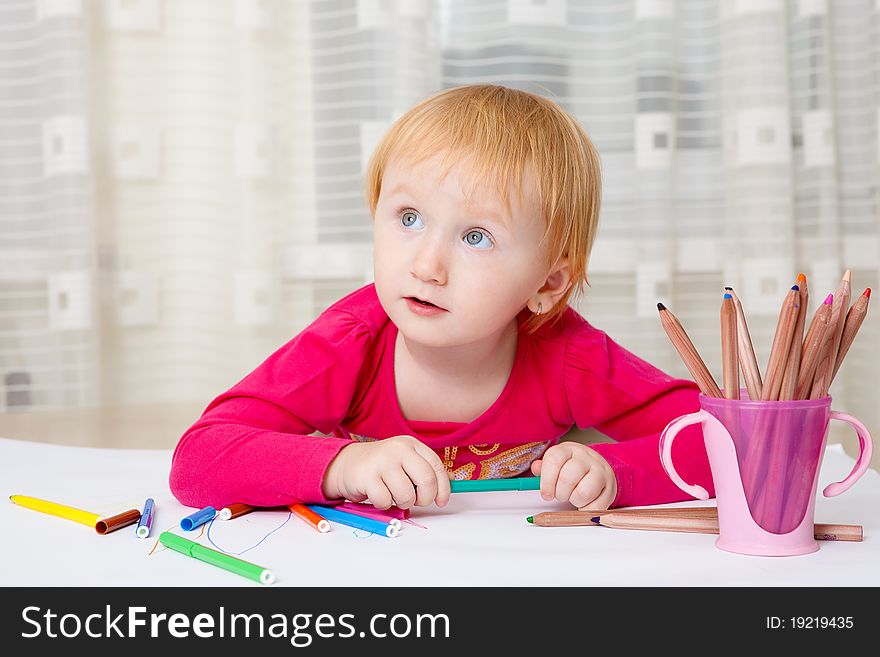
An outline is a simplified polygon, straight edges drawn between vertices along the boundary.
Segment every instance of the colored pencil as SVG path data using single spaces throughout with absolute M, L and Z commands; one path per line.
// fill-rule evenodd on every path
M 848 311 L 844 324 L 844 329 L 841 338 L 836 358 L 835 366 L 832 376 L 832 380 L 836 375 L 854 339 L 866 316 L 871 292 L 871 288 L 866 288 L 865 290 L 853 304 Z
M 763 401 L 778 400 L 785 366 L 799 310 L 799 287 L 794 284 L 786 295 L 781 307 L 765 374 L 761 397 Z
M 731 287 L 724 287 L 732 296 L 736 307 L 737 327 L 737 346 L 739 363 L 750 399 L 759 401 L 762 391 L 762 381 L 760 372 L 742 304 Z
M 784 480 L 787 465 L 784 441 L 780 440 L 775 426 L 779 419 L 775 414 L 764 414 L 757 419 L 752 431 L 752 437 L 763 437 L 762 442 L 754 441 L 754 448 L 749 449 L 750 459 L 766 459 L 755 448 L 762 448 L 761 451 L 769 452 L 769 456 L 764 463 L 754 465 L 748 479 L 751 491 L 757 480 L 764 477 L 768 464 L 775 464 L 778 476 Z M 778 397 L 780 401 L 793 399 L 795 395 L 802 354 L 803 331 L 808 305 L 808 294 L 805 275 L 800 273 L 796 284 L 798 299 L 794 329 L 789 342 L 789 350 L 786 357 Z M 770 514 L 781 513 L 782 508 L 766 508 L 771 501 L 763 488 L 757 493 L 756 508 L 766 517 Z
M 241 503 L 235 503 L 223 507 L 218 513 L 218 519 L 223 520 L 229 520 L 249 513 L 255 510 L 255 507 Z
M 514 478 L 475 480 L 450 480 L 451 493 L 473 492 L 514 491 L 536 490 L 540 490 L 540 477 L 512 477 Z
M 833 351 L 833 346 L 835 335 L 835 328 L 829 323 L 822 343 L 820 347 L 813 381 L 807 399 L 818 399 L 826 396 L 828 388 L 830 384 L 830 372 L 829 367 L 833 367 L 833 362 L 835 358 Z
M 72 507 L 41 499 L 22 495 L 12 495 L 8 498 L 15 504 L 26 508 L 77 522 L 94 528 L 100 518 L 100 515 Z
M 216 510 L 211 506 L 207 506 L 180 520 L 180 528 L 186 531 L 190 531 L 214 518 L 216 514 Z
M 822 308 L 822 303 L 817 308 L 812 317 L 809 326 L 804 335 L 802 349 L 802 359 L 803 357 L 803 353 L 806 349 L 807 344 L 811 339 L 817 329 L 817 319 Z M 823 303 L 829 302 L 827 296 Z M 833 293 L 830 297 L 833 303 Z
M 724 293 L 720 313 L 721 331 L 724 397 L 728 399 L 739 399 L 739 368 L 737 352 L 738 348 L 737 333 L 737 321 L 736 306 L 730 293 Z
M 796 388 L 795 399 L 802 400 L 808 398 L 812 387 L 813 379 L 818 361 L 821 356 L 822 347 L 828 331 L 831 314 L 831 305 L 834 297 L 830 293 L 816 311 L 803 346 L 802 355 L 802 360 L 798 377 L 798 383 Z
M 802 272 L 798 277 L 799 296 L 800 294 L 798 314 L 784 371 L 782 383 L 779 395 L 779 400 L 790 400 L 794 399 L 802 354 L 805 321 L 808 308 L 809 295 L 805 276 Z
M 711 506 L 709 507 L 660 507 L 638 508 L 620 508 L 600 510 L 579 510 L 548 512 L 543 512 L 527 517 L 527 522 L 540 526 L 551 527 L 574 526 L 598 526 L 591 518 L 610 514 L 641 515 L 684 517 L 717 517 L 717 507 Z
M 200 544 L 167 531 L 160 533 L 159 541 L 165 546 L 188 556 L 264 584 L 270 584 L 274 582 L 275 578 L 271 570 L 206 547 Z
M 827 370 L 822 377 L 819 396 L 826 396 L 832 380 L 835 369 L 836 359 L 851 299 L 851 270 L 847 269 L 838 285 L 832 310 L 832 315 L 830 325 L 835 328 L 834 338 L 830 347 L 830 359 L 826 366 Z
M 663 327 L 668 337 L 703 394 L 707 396 L 722 397 L 721 392 L 693 343 L 676 317 L 661 302 L 657 306 Z
M 390 538 L 395 537 L 399 531 L 399 527 L 385 522 L 361 516 L 331 507 L 315 505 L 305 505 L 311 510 L 317 513 L 331 522 L 335 522 Z
M 305 505 L 300 503 L 296 503 L 288 506 L 289 510 L 321 533 L 329 532 L 331 528 L 329 521 Z
M 593 521 L 599 525 L 612 528 L 657 531 L 667 531 L 693 533 L 719 534 L 719 522 L 717 517 L 695 517 L 657 516 L 617 514 L 613 513 L 595 517 Z M 863 527 L 859 525 L 847 525 L 814 523 L 814 539 L 819 540 L 826 540 L 860 542 L 863 538 Z
M 139 538 L 146 538 L 149 536 L 151 529 L 153 520 L 155 504 L 153 498 L 147 498 L 136 529 L 136 536 Z
M 95 525 L 95 529 L 97 533 L 103 535 L 124 527 L 138 522 L 141 517 L 141 512 L 137 509 L 132 509 L 112 516 L 100 518 Z
M 839 344 L 837 337 L 838 327 L 842 332 L 842 326 L 846 317 L 840 315 L 840 297 L 835 297 L 832 302 L 830 318 L 825 334 L 824 339 L 821 344 L 812 383 L 809 389 L 803 391 L 807 399 L 816 399 L 825 397 L 828 393 L 836 357 L 836 350 L 835 343 Z M 837 291 L 846 288 L 843 280 Z M 843 306 L 844 312 L 847 306 Z

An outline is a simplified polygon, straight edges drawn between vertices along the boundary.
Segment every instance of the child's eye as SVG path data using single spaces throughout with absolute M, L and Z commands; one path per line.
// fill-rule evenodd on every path
M 489 249 L 493 244 L 491 237 L 481 230 L 474 229 L 467 232 L 463 240 L 470 246 L 480 249 Z
M 413 210 L 405 210 L 400 215 L 400 220 L 402 225 L 407 228 L 421 228 L 423 225 L 422 220 L 418 213 Z

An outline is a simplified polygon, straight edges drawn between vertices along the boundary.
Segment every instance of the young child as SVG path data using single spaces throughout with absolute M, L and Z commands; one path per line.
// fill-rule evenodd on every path
M 212 401 L 198 421 L 182 437 L 174 453 L 170 481 L 173 494 L 185 505 L 199 507 L 240 502 L 260 506 L 366 500 L 380 508 L 447 504 L 451 479 L 480 479 L 539 475 L 542 498 L 567 502 L 579 508 L 640 505 L 681 500 L 683 495 L 662 469 L 658 451 L 659 432 L 675 417 L 698 409 L 698 389 L 694 382 L 672 378 L 615 343 L 567 304 L 573 292 L 582 291 L 598 221 L 600 198 L 600 163 L 593 146 L 580 125 L 554 102 L 528 93 L 498 86 L 480 85 L 444 90 L 412 108 L 394 124 L 374 152 L 366 177 L 366 194 L 374 225 L 374 282 L 342 298 L 236 385 Z M 714 490 L 699 428 L 683 432 L 675 442 L 675 463 L 684 479 Z M 596 428 L 617 442 L 591 446 L 558 439 L 573 426 Z

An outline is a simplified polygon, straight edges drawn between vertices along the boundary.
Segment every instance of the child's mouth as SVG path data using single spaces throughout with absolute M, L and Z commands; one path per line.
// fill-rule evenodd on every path
M 446 310 L 428 301 L 423 300 L 415 297 L 406 297 L 406 300 L 413 306 L 417 309 L 419 309 L 430 312 L 431 311 L 441 311 Z

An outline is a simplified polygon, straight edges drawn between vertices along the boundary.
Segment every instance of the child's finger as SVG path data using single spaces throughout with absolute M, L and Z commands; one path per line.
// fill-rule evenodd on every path
M 449 499 L 451 492 L 451 487 L 449 481 L 449 476 L 443 463 L 438 455 L 429 447 L 420 442 L 415 447 L 417 453 L 424 458 L 433 471 L 437 486 L 435 500 L 438 506 L 445 506 Z
M 588 472 L 586 465 L 573 459 L 569 459 L 564 464 L 560 470 L 557 479 L 555 491 L 555 498 L 560 501 L 569 501 L 572 494 L 578 485 L 581 484 Z
M 552 501 L 555 497 L 558 473 L 561 467 L 557 464 L 545 462 L 542 467 L 540 478 L 540 491 L 542 499 L 546 501 Z
M 413 482 L 401 466 L 397 466 L 382 473 L 382 480 L 389 491 L 391 496 L 391 501 L 389 505 L 395 505 L 403 510 L 412 507 L 416 501 L 416 491 Z
M 392 495 L 385 483 L 380 479 L 376 479 L 368 484 L 366 487 L 367 498 L 372 505 L 379 509 L 386 509 L 392 506 Z
M 606 509 L 610 505 L 611 499 L 603 505 L 601 500 L 603 491 L 605 490 L 605 482 L 595 471 L 591 471 L 583 477 L 568 499 L 571 504 L 577 508 Z
M 598 505 L 598 508 L 608 509 L 614 501 L 616 494 L 616 488 L 606 482 L 604 487 L 599 496 L 595 499 L 594 503 Z
M 438 481 L 434 470 L 429 463 L 422 458 L 417 452 L 413 452 L 410 457 L 405 460 L 403 464 L 403 468 L 407 476 L 415 486 L 415 499 L 414 503 L 419 506 L 426 506 L 432 504 L 436 497 L 438 492 Z
M 562 449 L 551 448 L 544 454 L 540 478 L 540 490 L 542 498 L 547 501 L 553 500 L 556 493 L 557 481 L 560 470 L 566 461 L 568 461 L 569 455 Z

